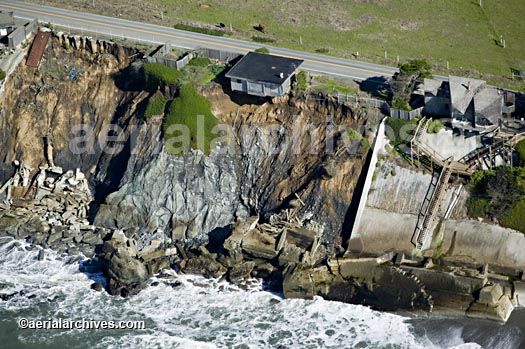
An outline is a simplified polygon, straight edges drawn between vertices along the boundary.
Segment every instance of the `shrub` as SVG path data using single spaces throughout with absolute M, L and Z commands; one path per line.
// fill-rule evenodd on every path
M 392 103 L 392 108 L 401 110 L 410 111 L 411 111 L 411 108 L 407 100 L 401 97 L 395 97 Z
M 523 232 L 525 232 L 525 220 L 523 217 L 525 213 L 525 198 L 522 198 L 513 208 L 501 216 L 499 220 L 500 224 L 505 227 Z
M 227 66 L 223 64 L 219 64 L 217 65 L 213 65 L 210 70 L 214 76 L 218 76 L 226 67 Z
M 206 67 L 212 64 L 211 60 L 209 58 L 205 57 L 194 57 L 188 64 L 189 66 Z
M 518 142 L 515 148 L 518 158 L 518 165 L 524 167 L 525 167 L 525 140 L 521 140 L 523 141 Z
M 266 54 L 270 54 L 270 50 L 269 49 L 265 47 L 263 47 L 256 49 L 255 52 Z
M 191 66 L 187 65 L 182 71 L 181 84 L 191 84 L 197 87 L 205 85 L 215 78 L 215 76 L 208 67 L 195 66 Z
M 470 186 L 471 196 L 467 203 L 469 215 L 474 218 L 479 217 L 494 217 L 498 219 L 501 225 L 510 228 L 525 232 L 525 221 L 522 217 L 525 212 L 525 168 L 518 167 L 514 168 L 505 167 L 494 170 L 484 171 L 479 171 L 472 177 Z
M 157 63 L 145 63 L 142 68 L 143 76 L 146 85 L 146 89 L 153 92 L 157 90 L 159 86 L 164 87 L 162 86 L 179 84 L 182 74 L 181 72 L 173 68 Z
M 308 86 L 307 77 L 307 73 L 304 71 L 300 71 L 296 76 L 296 78 L 294 86 L 295 91 L 299 93 L 303 93 L 307 90 Z
M 432 119 L 428 127 L 427 132 L 428 133 L 434 134 L 439 132 L 444 126 L 442 122 L 438 120 Z
M 6 77 L 6 72 L 4 70 L 0 69 L 0 81 L 3 81 Z
M 419 73 L 419 78 L 432 78 L 432 66 L 426 60 L 422 59 L 415 59 L 403 64 L 399 67 L 401 74 L 414 74 Z
M 255 42 L 260 43 L 272 43 L 276 41 L 275 39 L 267 37 L 256 36 L 252 36 L 252 40 Z
M 329 48 L 325 47 L 322 47 L 315 50 L 316 53 L 320 53 L 324 54 L 329 53 L 330 49 L 329 51 Z
M 149 119 L 154 116 L 159 115 L 160 115 L 164 112 L 168 98 L 162 95 L 162 94 L 154 95 L 149 98 L 145 112 L 145 119 Z
M 163 125 L 164 129 L 165 139 L 168 144 L 166 148 L 169 153 L 176 155 L 180 155 L 187 151 L 189 147 L 195 149 L 201 149 L 207 156 L 210 152 L 210 147 L 215 135 L 212 130 L 217 124 L 217 120 L 211 111 L 210 104 L 203 96 L 198 93 L 194 86 L 186 84 L 181 87 L 179 95 L 170 105 Z M 173 130 L 173 125 L 182 125 L 186 127 L 189 132 L 189 141 L 185 145 L 184 141 L 178 142 L 173 138 L 184 136 L 180 130 Z M 199 125 L 199 119 L 202 119 L 203 124 Z
M 183 30 L 200 33 L 209 35 L 220 36 L 224 36 L 225 32 L 221 30 L 214 30 L 216 29 L 197 27 L 180 23 L 174 26 L 175 29 Z
M 467 204 L 468 215 L 473 218 L 484 217 L 488 214 L 489 210 L 489 202 L 487 199 L 483 198 L 472 197 L 467 200 L 466 206 Z
M 386 120 L 386 124 L 387 128 L 386 133 L 387 136 L 390 140 L 391 145 L 394 147 L 398 147 L 409 142 L 415 130 L 416 126 L 416 120 L 411 120 L 399 119 L 390 117 Z

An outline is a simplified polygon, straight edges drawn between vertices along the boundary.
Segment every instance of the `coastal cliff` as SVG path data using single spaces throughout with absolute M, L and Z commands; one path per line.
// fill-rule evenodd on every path
M 162 123 L 164 112 L 147 119 L 143 113 L 148 100 L 157 92 L 170 99 L 177 95 L 177 87 L 146 91 L 139 76 L 142 53 L 108 42 L 55 34 L 48 47 L 39 70 L 20 65 L 7 81 L 0 117 L 0 184 L 7 183 L 0 193 L 0 234 L 72 254 L 80 252 L 94 258 L 91 267 L 103 269 L 109 281 L 106 288 L 111 294 L 129 296 L 141 291 L 148 277 L 173 267 L 183 272 L 228 279 L 231 283 L 244 284 L 252 277 L 260 278 L 289 298 L 321 296 L 333 300 L 370 305 L 382 310 L 409 309 L 432 310 L 436 303 L 459 309 L 466 303 L 474 316 L 504 319 L 517 300 L 510 278 L 496 284 L 494 267 L 468 276 L 471 288 L 465 289 L 459 281 L 462 273 L 449 264 L 459 261 L 459 244 L 439 246 L 452 260 L 430 256 L 411 258 L 410 236 L 410 220 L 417 214 L 418 204 L 413 198 L 424 195 L 431 176 L 410 171 L 385 161 L 372 188 L 362 220 L 359 254 L 345 253 L 343 246 L 352 226 L 368 161 L 369 143 L 382 116 L 378 110 L 339 103 L 326 95 L 291 95 L 270 100 L 235 95 L 223 81 L 213 82 L 198 91 L 209 100 L 217 121 L 233 130 L 232 138 L 208 154 L 193 149 L 181 155 L 170 155 L 165 149 Z M 454 293 L 464 302 L 447 301 L 440 303 L 445 292 Z M 464 223 L 464 212 L 455 208 L 451 217 Z M 441 281 L 433 284 L 429 272 Z

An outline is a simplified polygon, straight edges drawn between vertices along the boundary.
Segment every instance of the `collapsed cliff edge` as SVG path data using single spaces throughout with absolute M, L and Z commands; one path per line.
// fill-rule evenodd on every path
M 285 297 L 310 298 L 317 295 L 333 300 L 370 305 L 380 309 L 432 309 L 434 302 L 419 277 L 394 263 L 396 256 L 394 252 L 376 256 L 343 256 L 345 240 L 355 213 L 369 154 L 366 138 L 372 139 L 381 117 L 379 111 L 339 103 L 326 96 L 294 94 L 278 99 L 260 99 L 234 95 L 219 78 L 199 91 L 208 98 L 219 123 L 231 126 L 235 132 L 227 144 L 230 150 L 212 149 L 208 156 L 196 149 L 179 156 L 165 152 L 162 123 L 164 111 L 151 118 L 144 118 L 145 106 L 152 95 L 160 93 L 170 100 L 178 95 L 176 86 L 149 93 L 144 89 L 139 73 L 143 55 L 139 51 L 101 40 L 53 34 L 39 69 L 20 65 L 7 82 L 0 117 L 0 185 L 0 234 L 31 241 L 39 245 L 72 254 L 80 252 L 93 259 L 84 268 L 102 267 L 108 277 L 106 288 L 111 294 L 129 296 L 139 292 L 150 276 L 171 268 L 187 273 L 197 273 L 243 285 L 251 277 L 263 278 L 271 289 L 283 291 Z

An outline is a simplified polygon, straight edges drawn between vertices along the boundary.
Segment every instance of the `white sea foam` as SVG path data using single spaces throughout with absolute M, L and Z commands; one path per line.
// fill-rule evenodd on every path
M 367 307 L 326 301 L 318 297 L 312 300 L 283 300 L 278 296 L 262 290 L 259 284 L 247 292 L 226 283 L 195 276 L 182 275 L 176 277 L 184 286 L 173 288 L 162 281 L 158 286 L 150 286 L 138 295 L 127 299 L 112 297 L 103 292 L 98 292 L 88 289 L 93 279 L 101 275 L 87 275 L 78 271 L 78 262 L 66 263 L 67 259 L 47 250 L 45 261 L 37 261 L 38 250 L 28 251 L 28 244 L 13 241 L 0 245 L 0 285 L 6 285 L 0 292 L 6 295 L 24 290 L 24 295 L 17 295 L 5 302 L 0 302 L 0 314 L 4 317 L 11 315 L 15 319 L 22 316 L 43 319 L 60 317 L 70 319 L 129 320 L 146 320 L 147 330 L 88 333 L 79 331 L 16 331 L 19 341 L 26 343 L 66 343 L 71 339 L 87 346 L 103 348 L 141 347 L 192 348 L 276 348 L 280 346 L 287 348 L 430 348 L 432 344 L 414 336 L 404 317 L 392 314 L 373 311 Z M 455 340 L 456 348 L 473 348 Z

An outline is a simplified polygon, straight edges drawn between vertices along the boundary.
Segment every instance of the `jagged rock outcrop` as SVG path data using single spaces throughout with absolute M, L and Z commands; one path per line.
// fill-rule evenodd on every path
M 145 286 L 147 280 L 153 275 L 169 268 L 170 264 L 169 260 L 171 256 L 175 255 L 177 251 L 175 247 L 166 248 L 157 240 L 153 240 L 151 244 L 141 249 L 137 246 L 137 242 L 133 239 L 128 238 L 124 232 L 120 230 L 116 230 L 104 237 L 104 242 L 100 251 L 97 256 L 97 260 L 103 265 L 103 270 L 108 278 L 107 291 L 113 295 L 120 295 L 124 297 L 131 296 L 141 291 Z
M 216 228 L 227 226 L 238 218 L 245 219 L 248 213 L 246 208 L 239 201 L 239 185 L 234 159 L 221 156 L 206 157 L 202 153 L 193 151 L 182 157 L 171 156 L 164 152 L 158 154 L 116 192 L 108 196 L 105 204 L 99 210 L 94 224 L 121 229 L 129 229 L 144 226 L 143 233 L 155 232 L 160 228 L 170 236 L 179 239 L 191 239 L 202 237 L 202 232 L 210 232 Z
M 108 292 L 113 295 L 130 296 L 136 294 L 144 287 L 145 283 L 149 276 L 146 266 L 141 262 L 137 256 L 137 248 L 136 243 L 133 239 L 128 239 L 122 231 L 116 231 L 103 243 L 102 252 L 99 256 L 106 266 L 105 270 L 109 280 L 107 288 Z
M 152 238 L 161 234 L 180 240 L 205 240 L 208 233 L 247 218 L 250 213 L 257 213 L 267 220 L 274 213 L 287 208 L 297 207 L 297 218 L 306 226 L 312 225 L 315 229 L 322 231 L 322 240 L 338 242 L 364 160 L 362 149 L 360 154 L 346 152 L 345 130 L 356 126 L 359 122 L 350 109 L 329 100 L 321 103 L 285 98 L 279 101 L 269 102 L 259 105 L 246 105 L 221 118 L 227 124 L 233 124 L 237 142 L 230 144 L 222 150 L 213 150 L 208 158 L 198 151 L 191 151 L 181 157 L 169 155 L 162 151 L 140 166 L 128 166 L 123 176 L 119 190 L 108 196 L 104 204 L 99 209 L 95 220 L 96 224 L 110 228 L 123 228 L 140 227 L 140 236 Z M 335 131 L 326 130 L 329 123 L 334 125 Z M 276 132 L 275 125 L 282 125 Z M 224 93 L 221 98 L 230 98 Z

